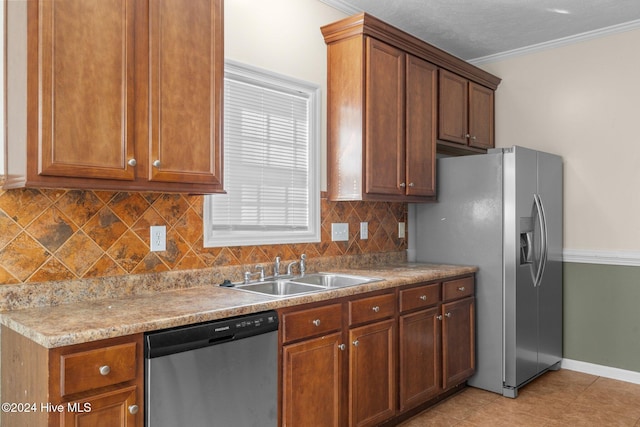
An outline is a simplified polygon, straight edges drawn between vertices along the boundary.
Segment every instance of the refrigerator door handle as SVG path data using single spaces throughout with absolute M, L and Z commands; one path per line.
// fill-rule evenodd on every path
M 534 201 L 538 216 L 541 238 L 540 236 L 541 249 L 540 260 L 534 279 L 534 287 L 537 287 L 541 285 L 541 281 L 546 265 L 548 253 L 548 245 L 546 221 L 543 204 L 539 194 L 534 194 Z

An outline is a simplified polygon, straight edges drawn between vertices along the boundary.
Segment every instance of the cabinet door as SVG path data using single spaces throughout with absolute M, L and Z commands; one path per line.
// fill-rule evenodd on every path
M 464 381 L 475 372 L 475 337 L 474 298 L 467 298 L 442 305 L 443 320 L 442 345 L 443 385 L 444 389 L 454 386 Z
M 469 132 L 470 136 L 469 145 L 473 147 L 486 149 L 494 147 L 494 91 L 488 88 L 469 82 Z
M 134 67 L 134 16 L 132 2 L 125 0 L 79 0 L 53 1 L 39 1 L 39 85 L 38 99 L 40 128 L 37 148 L 31 147 L 29 156 L 36 156 L 35 149 L 40 155 L 37 174 L 51 176 L 134 180 L 134 169 L 126 162 L 134 158 L 133 135 L 133 121 L 134 95 L 133 91 Z
M 407 195 L 424 196 L 434 196 L 436 191 L 435 184 L 435 159 L 437 116 L 437 67 L 434 65 L 413 56 L 407 54 L 406 83 L 406 180 L 407 184 L 406 191 Z
M 213 184 L 222 184 L 221 138 L 223 51 L 222 0 L 150 0 L 149 41 L 150 48 L 149 69 L 150 128 L 149 181 Z
M 373 426 L 395 415 L 396 386 L 395 339 L 395 320 L 391 319 L 356 328 L 349 331 L 350 345 L 350 364 L 349 383 L 350 399 L 349 426 Z
M 374 39 L 366 38 L 366 76 L 365 99 L 366 106 L 365 157 L 366 167 L 365 190 L 367 194 L 405 195 L 405 190 L 404 135 L 404 104 L 405 54 L 400 50 Z
M 441 337 L 442 317 L 440 313 L 440 306 L 401 316 L 399 326 L 399 361 L 400 375 L 399 382 L 400 404 L 400 411 L 405 411 L 426 401 L 440 393 L 441 389 Z
M 143 411 L 136 407 L 137 387 L 129 387 L 124 389 L 120 389 L 81 400 L 63 404 L 65 409 L 61 414 L 60 427 L 142 427 L 143 423 Z
M 342 384 L 342 363 L 344 352 L 338 348 L 342 340 L 342 333 L 336 333 L 322 337 L 308 340 L 295 344 L 283 346 L 283 353 L 282 426 L 336 426 L 340 425 L 340 408 Z
M 444 70 L 440 70 L 439 79 L 439 123 L 438 138 L 447 141 L 467 145 L 468 121 L 468 81 L 462 77 Z

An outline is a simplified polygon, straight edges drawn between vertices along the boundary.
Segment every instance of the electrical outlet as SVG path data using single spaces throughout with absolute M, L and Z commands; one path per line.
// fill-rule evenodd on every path
M 399 222 L 398 225 L 398 236 L 400 239 L 404 239 L 405 237 L 406 232 L 405 227 L 405 222 Z
M 166 251 L 166 226 L 150 226 L 150 251 Z
M 349 223 L 332 223 L 332 241 L 349 241 Z
M 368 239 L 368 222 L 361 222 L 360 225 L 360 238 L 361 240 L 365 240 Z

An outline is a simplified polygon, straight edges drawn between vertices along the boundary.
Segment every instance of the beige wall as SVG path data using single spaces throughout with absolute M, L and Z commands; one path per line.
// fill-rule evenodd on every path
M 272 0 L 266 1 L 244 0 L 225 1 L 225 58 L 240 62 L 317 84 L 322 88 L 322 130 L 321 189 L 326 190 L 326 47 L 319 27 L 344 18 L 345 14 L 316 0 Z
M 640 248 L 640 227 L 637 222 L 640 215 L 640 51 L 640 30 L 635 30 L 480 65 L 503 79 L 496 95 L 496 138 L 498 146 L 520 145 L 556 153 L 564 156 L 565 174 L 565 248 L 590 250 L 639 252 Z

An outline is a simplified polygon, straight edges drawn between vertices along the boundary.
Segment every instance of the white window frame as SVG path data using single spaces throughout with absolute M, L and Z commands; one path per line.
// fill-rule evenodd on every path
M 309 181 L 308 194 L 309 206 L 308 228 L 304 230 L 254 230 L 250 231 L 213 229 L 213 205 L 216 199 L 225 195 L 208 195 L 204 197 L 203 227 L 204 233 L 204 247 L 216 247 L 258 245 L 319 242 L 321 233 L 320 214 L 320 152 L 321 94 L 319 85 L 313 84 L 230 60 L 225 60 L 225 82 L 227 78 L 251 83 L 264 88 L 299 93 L 307 97 L 308 113 L 308 161 Z M 225 172 L 232 166 L 225 165 Z

